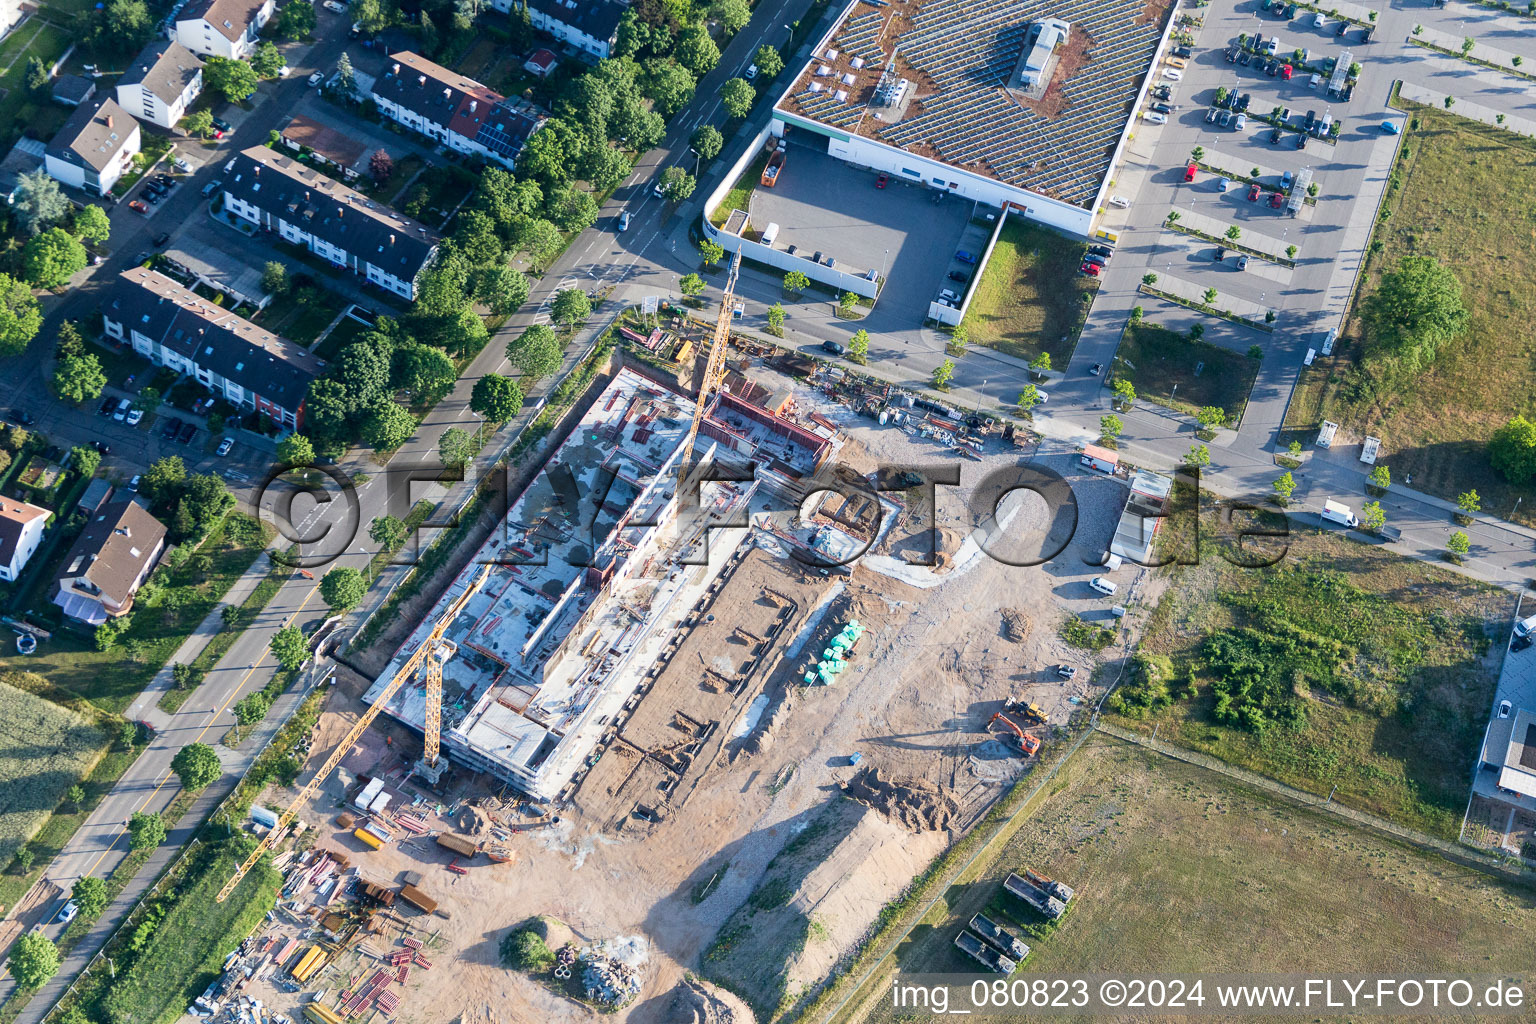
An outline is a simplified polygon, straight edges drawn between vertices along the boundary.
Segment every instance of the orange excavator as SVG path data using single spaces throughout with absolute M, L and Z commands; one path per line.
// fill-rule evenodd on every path
M 1032 734 L 1027 733 L 1014 722 L 999 711 L 992 716 L 988 723 L 988 732 L 993 723 L 1000 720 L 1012 730 L 1012 735 L 1005 734 L 1005 739 L 1026 757 L 1032 756 L 1040 750 L 1040 740 Z

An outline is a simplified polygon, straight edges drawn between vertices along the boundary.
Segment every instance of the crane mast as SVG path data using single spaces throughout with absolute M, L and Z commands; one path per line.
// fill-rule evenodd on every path
M 725 373 L 725 356 L 735 301 L 734 291 L 740 270 L 741 256 L 739 251 L 733 255 L 702 380 L 699 389 L 694 413 L 679 461 L 680 471 L 686 476 L 699 428 L 709 400 L 722 387 Z

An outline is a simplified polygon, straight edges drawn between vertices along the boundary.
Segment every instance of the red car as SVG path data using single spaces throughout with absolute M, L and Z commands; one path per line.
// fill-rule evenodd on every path
M 146 204 L 138 200 L 134 200 L 129 202 L 129 208 L 134 211 L 141 214 L 147 215 L 149 211 Z
M 1197 168 L 1196 164 L 1190 163 L 1186 168 L 1184 174 L 1184 180 L 1186 183 L 1194 181 L 1196 176 Z
M 1273 208 L 1280 208 L 1284 203 L 1285 199 L 1282 193 L 1276 192 L 1271 195 L 1270 202 L 1270 206 Z
M 1261 193 L 1261 187 L 1257 184 L 1252 184 L 1249 189 L 1247 196 L 1248 201 L 1257 201 Z
M 876 183 L 876 187 L 880 189 L 886 188 L 889 180 L 888 175 L 882 172 L 877 178 Z
M 1290 64 L 1286 64 L 1281 67 L 1280 72 L 1281 79 L 1285 81 L 1291 80 L 1293 76 L 1293 66 Z
M 1080 272 L 1088 276 L 1100 277 L 1101 268 L 1095 264 L 1087 263 L 1083 263 L 1080 267 Z

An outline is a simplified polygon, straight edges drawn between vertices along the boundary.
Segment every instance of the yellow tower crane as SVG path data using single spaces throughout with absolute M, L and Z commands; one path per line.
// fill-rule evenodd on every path
M 709 400 L 722 387 L 726 370 L 725 359 L 735 302 L 734 289 L 737 283 L 742 256 L 738 250 L 732 258 L 702 381 L 699 388 L 695 411 L 679 460 L 680 472 L 686 476 L 697 434 Z
M 485 582 L 493 566 L 485 564 L 439 619 L 430 633 L 360 718 L 255 849 L 239 867 L 217 895 L 216 901 L 222 903 L 261 857 L 277 844 L 302 807 L 309 802 L 401 685 L 424 666 L 427 692 L 426 741 L 423 762 L 436 766 L 440 742 L 442 665 L 457 649 L 454 642 L 443 639 L 447 629 Z

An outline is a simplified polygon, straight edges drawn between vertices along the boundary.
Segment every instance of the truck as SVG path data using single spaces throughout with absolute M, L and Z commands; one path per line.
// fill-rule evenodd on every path
M 1017 963 L 1022 963 L 1030 952 L 1029 946 L 982 914 L 977 914 L 970 920 L 970 928 L 990 944 Z
M 1330 498 L 1325 501 L 1321 517 L 1324 521 L 1331 522 L 1351 528 L 1358 527 L 1359 521 L 1350 507 Z
M 1002 974 L 1010 974 L 1018 966 L 1015 962 L 985 944 L 970 932 L 962 930 L 955 938 L 954 944 L 963 951 L 993 971 Z
M 1030 869 L 1025 869 L 1025 878 L 1031 883 L 1064 903 L 1070 903 L 1074 895 L 1073 889 L 1061 883 L 1044 876 Z
M 1380 438 L 1372 436 L 1367 436 L 1364 443 L 1360 457 L 1361 462 L 1374 465 L 1377 459 L 1380 450 L 1381 442 Z
M 1005 890 L 1045 916 L 1053 920 L 1061 917 L 1066 912 L 1066 904 L 1017 874 L 1010 873 L 1005 880 L 1004 885 Z
M 786 155 L 783 149 L 776 148 L 770 156 L 760 178 L 760 184 L 766 187 L 771 188 L 775 186 L 779 175 L 786 163 Z
M 467 838 L 453 833 L 439 833 L 436 839 L 437 844 L 463 857 L 470 858 L 474 857 L 479 851 L 479 846 Z
M 1331 421 L 1324 421 L 1321 426 L 1316 442 L 1316 446 L 1320 448 L 1326 449 L 1330 448 L 1338 428 L 1338 424 Z

